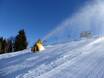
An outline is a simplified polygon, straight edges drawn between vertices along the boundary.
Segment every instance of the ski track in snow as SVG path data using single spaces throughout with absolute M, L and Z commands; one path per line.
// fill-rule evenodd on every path
M 48 47 L 42 52 L 38 53 L 34 53 L 30 52 L 30 49 L 25 50 L 20 52 L 13 53 L 9 53 L 1 55 L 0 56 L 0 78 L 104 78 L 104 71 L 103 73 L 104 67 L 104 48 L 103 50 L 104 42 L 104 38 L 99 38 L 97 39 L 93 38 L 95 39 L 91 39 L 87 40 L 85 39 L 78 41 L 74 41 L 51 46 L 52 47 Z

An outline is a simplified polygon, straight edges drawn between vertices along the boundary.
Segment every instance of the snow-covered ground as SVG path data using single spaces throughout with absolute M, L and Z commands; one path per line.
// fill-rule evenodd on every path
M 90 39 L 83 39 L 79 41 L 74 41 L 60 44 L 49 46 L 47 46 L 45 50 L 41 52 L 37 53 L 32 53 L 29 49 L 22 51 L 14 53 L 9 53 L 1 55 L 0 56 L 0 78 L 104 78 L 104 37 L 101 37 L 101 38 L 94 39 L 96 38 Z

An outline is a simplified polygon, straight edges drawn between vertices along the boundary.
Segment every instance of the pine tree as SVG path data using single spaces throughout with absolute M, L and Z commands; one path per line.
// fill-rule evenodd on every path
M 18 51 L 26 49 L 27 47 L 28 46 L 26 37 L 25 32 L 24 30 L 20 30 L 18 34 L 15 39 L 15 43 L 14 46 L 15 51 Z
M 1 37 L 0 40 L 0 54 L 2 54 L 3 53 L 2 48 L 3 41 L 3 37 Z
M 3 39 L 2 49 L 4 53 L 6 53 L 6 49 L 5 51 L 6 48 L 6 44 L 7 45 L 6 39 Z
M 6 39 L 2 39 L 4 38 L 2 36 L 0 39 L 0 54 L 2 54 L 6 52 L 5 49 L 7 42 L 6 44 Z
M 12 52 L 13 50 L 12 51 L 13 47 L 12 48 L 13 44 L 11 39 L 10 39 L 7 40 L 7 46 L 6 44 L 5 51 L 8 52 Z

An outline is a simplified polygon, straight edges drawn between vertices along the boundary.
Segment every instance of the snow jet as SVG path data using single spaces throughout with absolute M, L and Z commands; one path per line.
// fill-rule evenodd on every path
M 58 27 L 46 35 L 43 39 L 44 40 L 48 42 L 49 44 L 68 41 L 72 39 L 76 39 L 80 37 L 79 36 L 80 32 L 85 31 L 89 31 L 93 33 L 93 35 L 95 35 L 99 36 L 104 35 L 104 0 L 95 0 L 91 1 L 86 4 L 76 12 L 73 16 L 68 18 L 60 24 L 57 26 Z

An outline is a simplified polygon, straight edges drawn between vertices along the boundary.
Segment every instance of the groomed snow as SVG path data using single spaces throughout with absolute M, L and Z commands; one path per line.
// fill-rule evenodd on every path
M 100 37 L 102 38 L 83 39 L 79 41 L 73 41 L 71 42 L 54 45 L 49 46 L 49 47 L 47 46 L 45 50 L 38 53 L 32 53 L 29 49 L 22 51 L 14 53 L 9 53 L 1 55 L 0 56 L 0 78 L 104 78 L 104 37 Z

